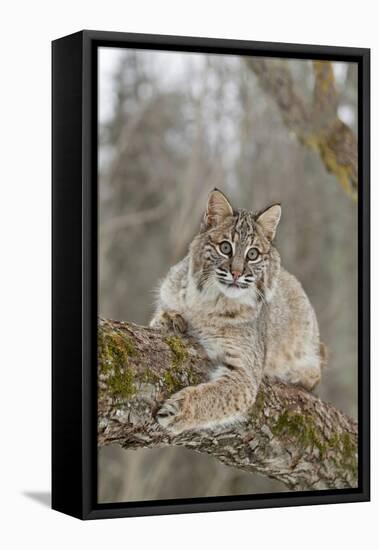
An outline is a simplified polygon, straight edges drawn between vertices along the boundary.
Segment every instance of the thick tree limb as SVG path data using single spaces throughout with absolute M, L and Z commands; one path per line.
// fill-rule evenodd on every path
M 206 380 L 209 363 L 203 351 L 196 342 L 173 335 L 164 335 L 155 330 L 117 321 L 99 320 L 98 442 L 100 446 L 115 443 L 129 449 L 170 445 L 180 445 L 199 452 L 209 453 L 225 464 L 280 480 L 294 490 L 357 487 L 357 424 L 330 405 L 303 390 L 267 380 L 263 381 L 255 404 L 243 422 L 232 426 L 210 430 L 185 432 L 173 437 L 164 432 L 154 420 L 154 414 L 162 400 L 185 386 Z
M 348 194 L 355 200 L 357 196 L 358 184 L 358 163 L 357 140 L 353 132 L 338 116 L 337 112 L 338 100 L 332 64 L 328 61 L 314 61 L 313 66 L 315 81 L 313 99 L 313 104 L 307 105 L 303 98 L 296 91 L 290 70 L 284 61 L 250 57 L 246 59 L 248 65 L 255 73 L 261 86 L 275 101 L 279 109 L 285 124 L 301 143 L 318 151 L 324 164 L 328 171 L 334 174 Z

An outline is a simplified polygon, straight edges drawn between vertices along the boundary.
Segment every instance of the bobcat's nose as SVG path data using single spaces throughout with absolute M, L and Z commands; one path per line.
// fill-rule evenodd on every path
M 237 280 L 241 275 L 242 273 L 241 272 L 237 270 L 232 270 L 234 271 L 231 271 L 232 276 L 234 281 L 238 281 Z

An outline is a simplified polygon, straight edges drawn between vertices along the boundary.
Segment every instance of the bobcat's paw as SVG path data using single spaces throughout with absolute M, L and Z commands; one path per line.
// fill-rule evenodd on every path
M 192 429 L 195 427 L 192 415 L 191 407 L 189 402 L 192 391 L 192 388 L 186 388 L 178 392 L 165 401 L 162 406 L 157 412 L 156 417 L 157 422 L 166 430 L 172 434 L 176 435 L 186 430 Z
M 178 313 L 172 310 L 167 310 L 169 311 L 164 311 L 154 318 L 150 325 L 152 328 L 156 328 L 164 331 L 171 332 L 175 332 L 179 334 L 183 334 L 187 331 L 188 325 L 184 318 Z

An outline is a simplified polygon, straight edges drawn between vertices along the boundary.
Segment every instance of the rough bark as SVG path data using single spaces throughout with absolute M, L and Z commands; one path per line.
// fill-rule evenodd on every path
M 185 386 L 206 380 L 209 369 L 209 362 L 200 346 L 193 340 L 118 321 L 100 320 L 98 337 L 99 349 L 98 374 L 98 446 L 118 444 L 127 449 L 173 445 L 184 446 L 199 452 L 209 453 L 225 464 L 280 480 L 293 490 L 357 487 L 357 426 L 354 421 L 313 395 L 295 387 L 264 379 L 255 404 L 246 416 L 246 420 L 232 426 L 209 430 L 185 432 L 177 436 L 171 436 L 164 432 L 154 420 L 154 415 L 163 399 Z
M 255 73 L 261 86 L 275 101 L 279 109 L 285 124 L 301 143 L 308 147 L 318 151 L 327 170 L 335 175 L 338 180 L 349 195 L 356 201 L 358 189 L 358 160 L 357 139 L 353 132 L 338 116 L 338 96 L 336 88 L 332 64 L 328 61 L 313 61 L 313 68 L 315 81 L 313 97 L 313 101 L 309 106 L 296 90 L 289 68 L 284 60 L 270 60 L 252 57 L 247 59 L 247 64 Z

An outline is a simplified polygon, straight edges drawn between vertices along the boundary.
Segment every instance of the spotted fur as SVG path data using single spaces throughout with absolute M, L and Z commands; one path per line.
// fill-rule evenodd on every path
M 310 390 L 319 382 L 324 355 L 319 339 L 318 325 L 314 311 L 298 280 L 282 268 L 279 254 L 273 243 L 282 208 L 277 203 L 258 213 L 241 209 L 234 211 L 225 196 L 215 189 L 209 196 L 206 210 L 199 234 L 193 239 L 187 256 L 170 270 L 160 288 L 157 309 L 151 323 L 152 327 L 189 333 L 201 342 L 214 366 L 208 382 L 186 388 L 170 397 L 158 411 L 157 421 L 174 434 L 184 430 L 208 428 L 240 420 L 254 403 L 263 374 L 280 379 L 288 383 L 298 384 Z

